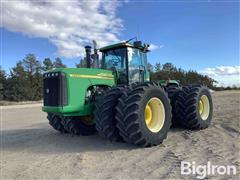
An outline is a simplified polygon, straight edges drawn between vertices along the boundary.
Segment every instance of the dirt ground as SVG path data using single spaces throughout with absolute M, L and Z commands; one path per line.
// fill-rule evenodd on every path
M 187 179 L 196 177 L 196 175 L 187 176 L 180 174 L 180 161 L 196 161 L 196 164 L 205 165 L 209 160 L 212 164 L 219 165 L 233 165 L 237 167 L 237 175 L 233 176 L 213 175 L 208 176 L 209 179 L 239 179 L 240 155 L 240 91 L 224 91 L 213 93 L 214 107 L 214 117 L 212 123 L 208 129 L 197 131 L 191 131 L 183 129 L 171 129 L 166 140 L 161 145 L 150 148 L 138 148 L 128 144 L 110 142 L 96 135 L 85 137 L 72 136 L 67 134 L 61 134 L 52 129 L 48 124 L 45 113 L 41 112 L 41 106 L 25 105 L 1 108 L 1 179 Z
M 40 100 L 41 101 L 24 101 L 20 102 L 10 101 L 0 100 L 0 106 L 16 105 L 20 105 L 33 104 L 38 104 L 44 102 Z

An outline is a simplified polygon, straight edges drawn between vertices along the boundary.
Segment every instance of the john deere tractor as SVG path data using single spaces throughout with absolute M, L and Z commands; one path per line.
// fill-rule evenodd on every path
M 63 133 L 69 133 L 79 135 L 88 135 L 93 134 L 97 131 L 100 135 L 112 141 L 122 141 L 133 144 L 146 147 L 161 144 L 166 137 L 171 126 L 179 126 L 190 129 L 203 129 L 208 127 L 211 121 L 213 108 L 211 95 L 207 87 L 200 85 L 190 85 L 182 87 L 177 80 L 160 80 L 157 82 L 151 82 L 147 66 L 147 55 L 149 46 L 138 41 L 133 42 L 129 41 L 125 41 L 98 49 L 102 54 L 101 64 L 98 58 L 98 50 L 94 47 L 94 54 L 91 54 L 91 46 L 86 46 L 86 68 L 58 68 L 44 74 L 44 102 L 43 111 L 47 112 L 49 123 L 54 129 Z

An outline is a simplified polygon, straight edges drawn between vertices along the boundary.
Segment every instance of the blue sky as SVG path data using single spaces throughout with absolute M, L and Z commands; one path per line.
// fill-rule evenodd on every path
M 76 13 L 77 16 L 82 16 L 77 20 L 81 21 L 81 18 L 89 20 L 88 24 L 69 22 L 64 24 L 64 20 L 59 22 L 52 19 L 47 16 L 42 18 L 42 21 L 38 20 L 39 15 L 38 9 L 44 6 L 31 2 L 28 4 L 20 4 L 24 9 L 25 18 L 18 19 L 18 13 L 24 12 L 16 6 L 10 3 L 4 3 L 3 8 L 7 9 L 15 14 L 14 21 L 7 11 L 3 15 L 3 22 L 1 30 L 3 35 L 2 60 L 2 67 L 7 70 L 15 65 L 16 61 L 23 59 L 26 54 L 33 53 L 41 60 L 46 57 L 54 58 L 60 56 L 69 67 L 74 66 L 83 51 L 83 45 L 89 43 L 91 39 L 91 31 L 96 40 L 104 45 L 119 40 L 124 40 L 136 36 L 147 43 L 153 44 L 156 48 L 149 55 L 149 59 L 150 63 L 154 64 L 159 61 L 162 64 L 166 62 L 171 62 L 178 67 L 188 70 L 189 69 L 197 70 L 202 73 L 207 74 L 225 84 L 240 84 L 239 75 L 239 2 L 202 1 L 158 2 L 136 1 L 120 2 L 112 1 L 112 3 L 98 2 L 98 6 L 94 7 L 97 1 L 92 2 L 70 7 L 72 12 L 76 9 L 86 10 L 85 14 Z M 81 30 L 81 34 L 72 36 L 73 32 L 69 31 L 66 39 L 64 34 L 58 37 L 59 31 L 66 32 L 72 25 L 75 29 L 78 23 L 77 30 Z M 57 9 L 56 14 L 59 12 L 69 14 L 57 4 L 47 4 L 47 6 Z M 52 25 L 61 29 L 50 34 Z M 43 23 L 49 25 L 43 30 L 39 28 Z M 93 14 L 102 15 L 98 22 Z M 32 27 L 24 21 L 28 21 L 36 25 Z M 96 23 L 104 24 L 101 26 L 94 27 Z M 98 31 L 93 31 L 93 28 L 98 29 Z M 80 37 L 77 40 L 72 37 Z M 61 22 L 65 27 L 60 26 Z M 56 17 L 61 20 L 61 16 Z M 69 16 L 68 19 L 75 18 Z M 38 13 L 34 14 L 34 10 Z M 85 36 L 81 37 L 83 33 Z

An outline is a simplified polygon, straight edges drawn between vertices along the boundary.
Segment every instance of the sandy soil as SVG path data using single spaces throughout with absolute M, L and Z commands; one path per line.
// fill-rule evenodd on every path
M 235 165 L 238 169 L 238 174 L 235 176 L 208 176 L 209 179 L 231 179 L 239 179 L 240 156 L 239 152 L 240 148 L 239 142 L 240 128 L 240 91 L 226 91 L 224 92 L 217 92 L 213 94 L 214 104 L 214 117 L 211 126 L 207 129 L 199 131 L 192 131 L 181 129 L 171 129 L 167 138 L 162 145 L 150 148 L 139 148 L 123 143 L 118 143 L 110 142 L 96 135 L 87 137 L 80 137 L 61 134 L 53 130 L 48 124 L 45 113 L 41 112 L 41 108 L 38 106 L 33 107 L 29 106 L 1 109 L 1 175 L 1 179 L 77 179 L 165 179 L 183 179 L 194 178 L 195 176 L 186 176 L 180 175 L 180 162 L 184 160 L 189 162 L 194 161 L 198 164 L 204 165 L 210 160 L 212 164 L 219 165 Z

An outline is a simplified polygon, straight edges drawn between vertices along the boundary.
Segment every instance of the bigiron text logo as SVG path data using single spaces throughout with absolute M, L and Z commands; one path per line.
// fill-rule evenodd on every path
M 195 161 L 191 162 L 183 161 L 181 161 L 181 175 L 196 175 L 196 178 L 200 179 L 204 179 L 205 178 L 209 175 L 213 176 L 216 175 L 216 176 L 223 175 L 236 175 L 237 171 L 235 166 L 233 165 L 214 165 L 209 161 L 204 165 L 197 165 Z

